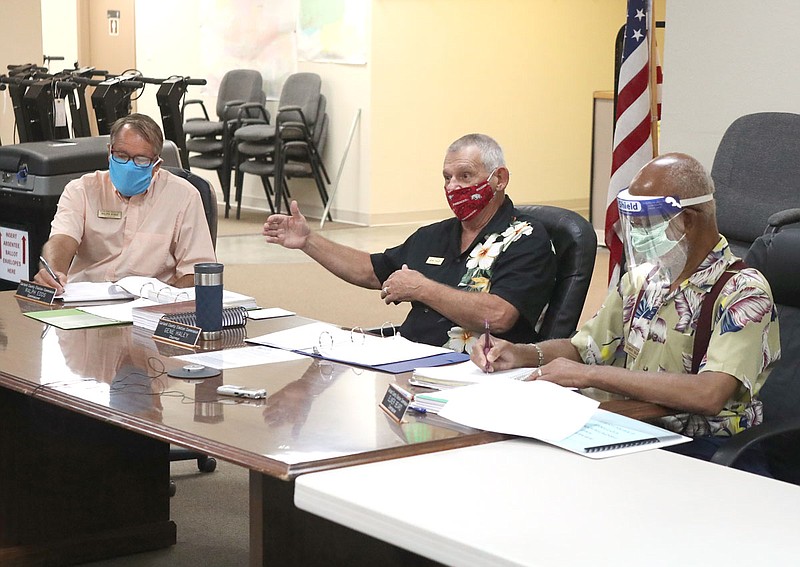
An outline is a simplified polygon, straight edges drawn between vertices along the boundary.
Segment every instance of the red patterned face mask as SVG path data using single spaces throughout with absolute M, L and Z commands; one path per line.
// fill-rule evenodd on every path
M 494 196 L 495 192 L 489 183 L 489 181 L 494 174 L 494 170 L 483 183 L 476 185 L 465 187 L 459 187 L 452 190 L 446 190 L 448 203 L 457 218 L 461 221 L 466 221 L 478 214 L 485 208 Z

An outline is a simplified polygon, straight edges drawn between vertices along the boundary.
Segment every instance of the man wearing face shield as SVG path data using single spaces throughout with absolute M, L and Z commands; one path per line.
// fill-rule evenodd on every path
M 486 326 L 500 336 L 512 342 L 536 340 L 535 326 L 550 295 L 555 279 L 555 258 L 546 229 L 537 221 L 520 213 L 505 193 L 510 178 L 502 150 L 495 140 L 483 134 L 469 134 L 454 142 L 447 150 L 443 166 L 444 193 L 455 217 L 421 228 L 400 245 L 372 255 L 331 241 L 310 230 L 296 203 L 291 202 L 290 215 L 271 215 L 263 226 L 266 241 L 302 251 L 338 277 L 365 288 L 381 290 L 381 298 L 387 303 L 411 302 L 411 311 L 399 331 L 409 340 L 466 351 Z
M 160 127 L 148 116 L 134 113 L 119 119 L 111 127 L 109 149 L 109 170 L 90 173 L 67 184 L 59 200 L 56 214 L 52 222 L 50 236 L 41 253 L 61 281 L 56 281 L 44 267 L 34 277 L 35 282 L 56 288 L 61 293 L 65 282 L 115 281 L 130 275 L 153 277 L 173 286 L 184 287 L 193 285 L 194 263 L 217 261 L 200 195 L 190 183 L 160 168 L 163 137 Z
M 493 370 L 522 366 L 539 366 L 530 379 L 544 379 L 569 387 L 593 387 L 677 409 L 678 414 L 664 419 L 664 427 L 693 437 L 695 441 L 674 450 L 707 459 L 729 437 L 762 421 L 762 408 L 757 396 L 780 352 L 777 316 L 769 285 L 761 273 L 748 267 L 739 271 L 728 280 L 714 303 L 710 341 L 697 373 L 690 373 L 701 303 L 719 277 L 737 260 L 731 253 L 725 238 L 718 233 L 713 196 L 713 181 L 700 163 L 686 154 L 663 154 L 644 166 L 618 198 L 628 269 L 615 290 L 611 291 L 597 314 L 570 340 L 549 341 L 532 345 L 512 345 L 496 339 L 485 357 L 481 349 L 473 349 L 472 360 Z M 758 462 L 751 469 L 762 472 Z

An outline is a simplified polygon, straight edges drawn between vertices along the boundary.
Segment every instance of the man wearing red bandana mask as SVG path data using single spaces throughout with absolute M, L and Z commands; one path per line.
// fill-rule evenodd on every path
M 529 342 L 537 339 L 535 326 L 549 298 L 555 278 L 555 260 L 548 234 L 540 223 L 517 210 L 505 192 L 510 178 L 502 150 L 495 140 L 483 134 L 469 134 L 455 141 L 446 152 L 443 169 L 445 197 L 455 216 L 419 229 L 402 244 L 380 253 L 371 254 L 335 243 L 311 231 L 295 202 L 291 202 L 290 215 L 271 215 L 263 227 L 266 241 L 302 251 L 338 277 L 365 288 L 381 290 L 381 298 L 387 303 L 411 302 L 411 310 L 399 332 L 410 340 L 461 350 L 472 343 L 488 323 L 493 332 L 512 342 Z

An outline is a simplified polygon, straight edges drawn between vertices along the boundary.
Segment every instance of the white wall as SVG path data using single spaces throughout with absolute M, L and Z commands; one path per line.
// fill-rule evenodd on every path
M 361 128 L 356 134 L 343 172 L 339 190 L 334 201 L 333 216 L 336 220 L 363 223 L 368 221 L 366 213 L 369 209 L 368 170 L 368 145 L 364 143 L 368 122 L 365 118 L 369 111 L 370 89 L 367 65 L 347 65 L 297 62 L 296 70 L 315 72 L 321 76 L 330 122 L 328 141 L 324 156 L 326 167 L 333 182 L 342 158 L 353 118 L 357 109 L 362 108 Z M 137 67 L 145 76 L 163 78 L 175 74 L 209 79 L 212 75 L 220 76 L 228 69 L 213 69 L 203 54 L 202 43 L 204 39 L 201 29 L 207 18 L 222 16 L 186 9 L 186 3 L 174 1 L 136 0 L 136 51 Z M 321 217 L 322 207 L 315 185 L 308 180 L 294 180 L 290 182 L 291 195 L 299 201 L 305 214 L 317 218 Z M 254 176 L 246 175 L 242 206 L 268 210 L 260 180 Z M 138 102 L 137 111 L 147 114 L 160 121 L 160 115 L 155 98 L 156 87 L 150 85 Z M 199 98 L 203 100 L 208 111 L 213 114 L 216 102 L 215 92 L 199 87 L 190 87 L 188 98 Z M 214 172 L 194 168 L 194 172 L 208 179 L 217 190 L 220 197 L 219 182 Z M 268 106 L 274 115 L 276 102 L 268 100 Z M 258 68 L 258 62 L 254 60 L 252 68 Z M 219 3 L 219 9 L 225 8 L 227 4 Z
M 725 130 L 735 119 L 745 114 L 764 111 L 800 112 L 800 3 L 796 0 L 668 0 L 666 8 L 666 37 L 665 41 L 661 152 L 681 151 L 697 157 L 707 168 L 711 168 L 716 149 Z
M 45 55 L 65 57 L 63 61 L 54 61 L 50 63 L 50 70 L 55 72 L 68 68 L 72 68 L 74 63 L 78 61 L 78 46 L 76 30 L 77 30 L 77 0 L 41 0 L 42 22 L 42 31 L 43 51 Z

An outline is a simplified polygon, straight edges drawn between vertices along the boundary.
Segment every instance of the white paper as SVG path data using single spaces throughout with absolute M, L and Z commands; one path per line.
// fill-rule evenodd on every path
M 137 296 L 110 282 L 77 282 L 73 283 L 67 283 L 64 287 L 64 293 L 55 298 L 61 299 L 65 302 L 80 302 L 110 300 L 131 299 Z
M 541 380 L 525 382 L 506 379 L 498 379 L 493 381 L 451 389 L 438 393 L 436 397 L 445 397 L 448 401 L 438 414 L 443 417 L 474 428 L 501 433 L 530 437 L 546 441 L 561 440 L 580 430 L 594 414 L 599 402 L 553 383 Z
M 302 355 L 287 351 L 261 346 L 253 346 L 176 356 L 174 358 L 221 370 L 296 360 L 304 358 Z
M 127 276 L 114 283 L 110 282 L 88 282 L 66 283 L 64 294 L 56 297 L 66 302 L 79 302 L 122 299 L 129 299 L 137 297 L 143 297 L 159 303 L 167 303 L 183 301 L 190 301 L 195 299 L 195 291 L 193 287 L 179 288 L 166 284 L 155 278 L 140 276 Z M 246 308 L 256 307 L 256 300 L 249 296 L 228 290 L 223 290 L 223 307 L 242 306 Z
M 132 309 L 140 307 L 145 307 L 158 304 L 146 298 L 138 298 L 138 299 L 121 303 L 117 303 L 101 305 L 76 307 L 78 310 L 116 321 L 133 323 L 133 318 Z
M 246 313 L 247 318 L 255 320 L 259 320 L 273 318 L 295 315 L 295 312 L 275 307 L 277 308 L 267 308 L 251 310 Z

